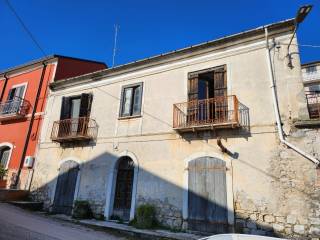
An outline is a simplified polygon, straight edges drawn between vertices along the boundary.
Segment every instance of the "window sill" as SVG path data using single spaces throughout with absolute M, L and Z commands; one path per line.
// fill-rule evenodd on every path
M 137 118 L 141 118 L 143 116 L 141 115 L 133 115 L 135 116 L 130 116 L 118 117 L 118 120 L 128 120 Z

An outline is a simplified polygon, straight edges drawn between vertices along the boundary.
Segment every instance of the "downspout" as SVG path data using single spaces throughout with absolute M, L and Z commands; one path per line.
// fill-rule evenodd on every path
M 4 76 L 5 80 L 4 84 L 0 97 L 0 104 L 2 102 L 6 87 L 8 82 L 8 78 L 5 72 Z
M 266 26 L 265 29 L 266 48 L 268 69 L 269 71 L 270 79 L 272 94 L 274 108 L 276 120 L 278 131 L 279 138 L 281 142 L 301 155 L 314 163 L 318 165 L 320 164 L 320 161 L 314 157 L 307 153 L 285 140 L 283 130 L 282 128 L 280 115 L 277 96 L 276 93 L 276 89 L 274 77 L 274 73 L 272 67 L 272 63 L 269 45 L 268 30 Z
M 13 186 L 15 188 L 17 187 L 21 173 L 21 171 L 23 167 L 26 154 L 28 147 L 29 142 L 32 130 L 38 103 L 41 92 L 45 74 L 47 65 L 46 64 L 44 60 L 42 63 L 43 67 L 40 80 L 39 83 L 36 96 L 34 103 L 31 117 L 30 121 L 26 138 L 22 154 L 19 167 Z

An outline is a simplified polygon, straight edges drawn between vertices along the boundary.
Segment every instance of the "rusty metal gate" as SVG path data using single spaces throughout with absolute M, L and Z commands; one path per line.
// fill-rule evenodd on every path
M 224 161 L 210 157 L 202 157 L 197 159 L 196 159 L 189 162 L 188 171 L 189 171 L 188 184 L 189 189 L 188 194 L 188 227 L 190 230 L 197 231 L 215 233 L 223 233 L 228 232 L 227 205 L 226 180 L 226 166 Z

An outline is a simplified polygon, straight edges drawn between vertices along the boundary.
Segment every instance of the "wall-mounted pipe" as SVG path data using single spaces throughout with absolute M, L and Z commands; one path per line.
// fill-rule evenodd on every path
M 43 61 L 42 64 L 43 66 L 41 75 L 39 83 L 35 100 L 33 106 L 33 108 L 30 121 L 28 130 L 24 145 L 24 146 L 20 162 L 20 164 L 13 186 L 15 188 L 18 186 L 19 180 L 24 163 L 25 158 L 29 143 L 34 121 L 38 103 L 39 101 L 40 96 L 45 75 L 47 66 L 46 61 Z
M 288 147 L 292 149 L 306 158 L 319 166 L 320 162 L 319 160 L 307 153 L 292 144 L 285 140 L 281 123 L 280 113 L 276 91 L 273 68 L 272 67 L 272 63 L 269 45 L 269 40 L 268 29 L 266 26 L 265 28 L 266 50 L 266 55 L 270 79 L 274 109 L 275 116 L 278 130 L 278 133 L 280 141 Z
M 8 78 L 6 72 L 4 75 L 5 80 L 2 91 L 0 97 L 0 104 L 2 102 L 6 88 L 8 82 Z

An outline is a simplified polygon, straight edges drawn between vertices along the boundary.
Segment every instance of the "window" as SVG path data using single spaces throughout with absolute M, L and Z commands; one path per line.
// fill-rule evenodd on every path
M 140 116 L 141 115 L 141 111 L 142 91 L 142 87 L 143 87 L 142 83 L 138 83 L 140 84 L 131 85 L 123 87 L 122 91 L 121 102 L 120 113 L 120 117 Z
M 320 92 L 320 84 L 316 85 L 313 85 L 309 86 L 309 91 L 314 92 Z
M 25 87 L 27 86 L 23 85 L 19 85 L 21 86 L 14 87 L 10 89 L 8 94 L 7 101 L 18 100 L 19 100 L 23 99 L 25 90 Z
M 2 165 L 2 167 L 7 168 L 7 166 L 10 154 L 11 148 L 7 146 L 3 146 L 5 147 L 0 148 L 0 165 Z
M 311 74 L 317 72 L 317 70 L 316 66 L 310 66 L 306 68 L 306 73 Z
M 60 120 L 69 119 L 76 119 L 82 117 L 89 117 L 90 115 L 92 99 L 92 94 L 87 94 L 86 93 L 76 96 L 67 97 L 63 97 L 62 102 L 61 112 L 60 116 Z
M 25 91 L 26 85 L 24 84 L 25 85 L 20 85 L 12 88 L 10 89 L 5 103 L 0 110 L 1 114 L 14 114 L 19 112 L 21 106 Z

